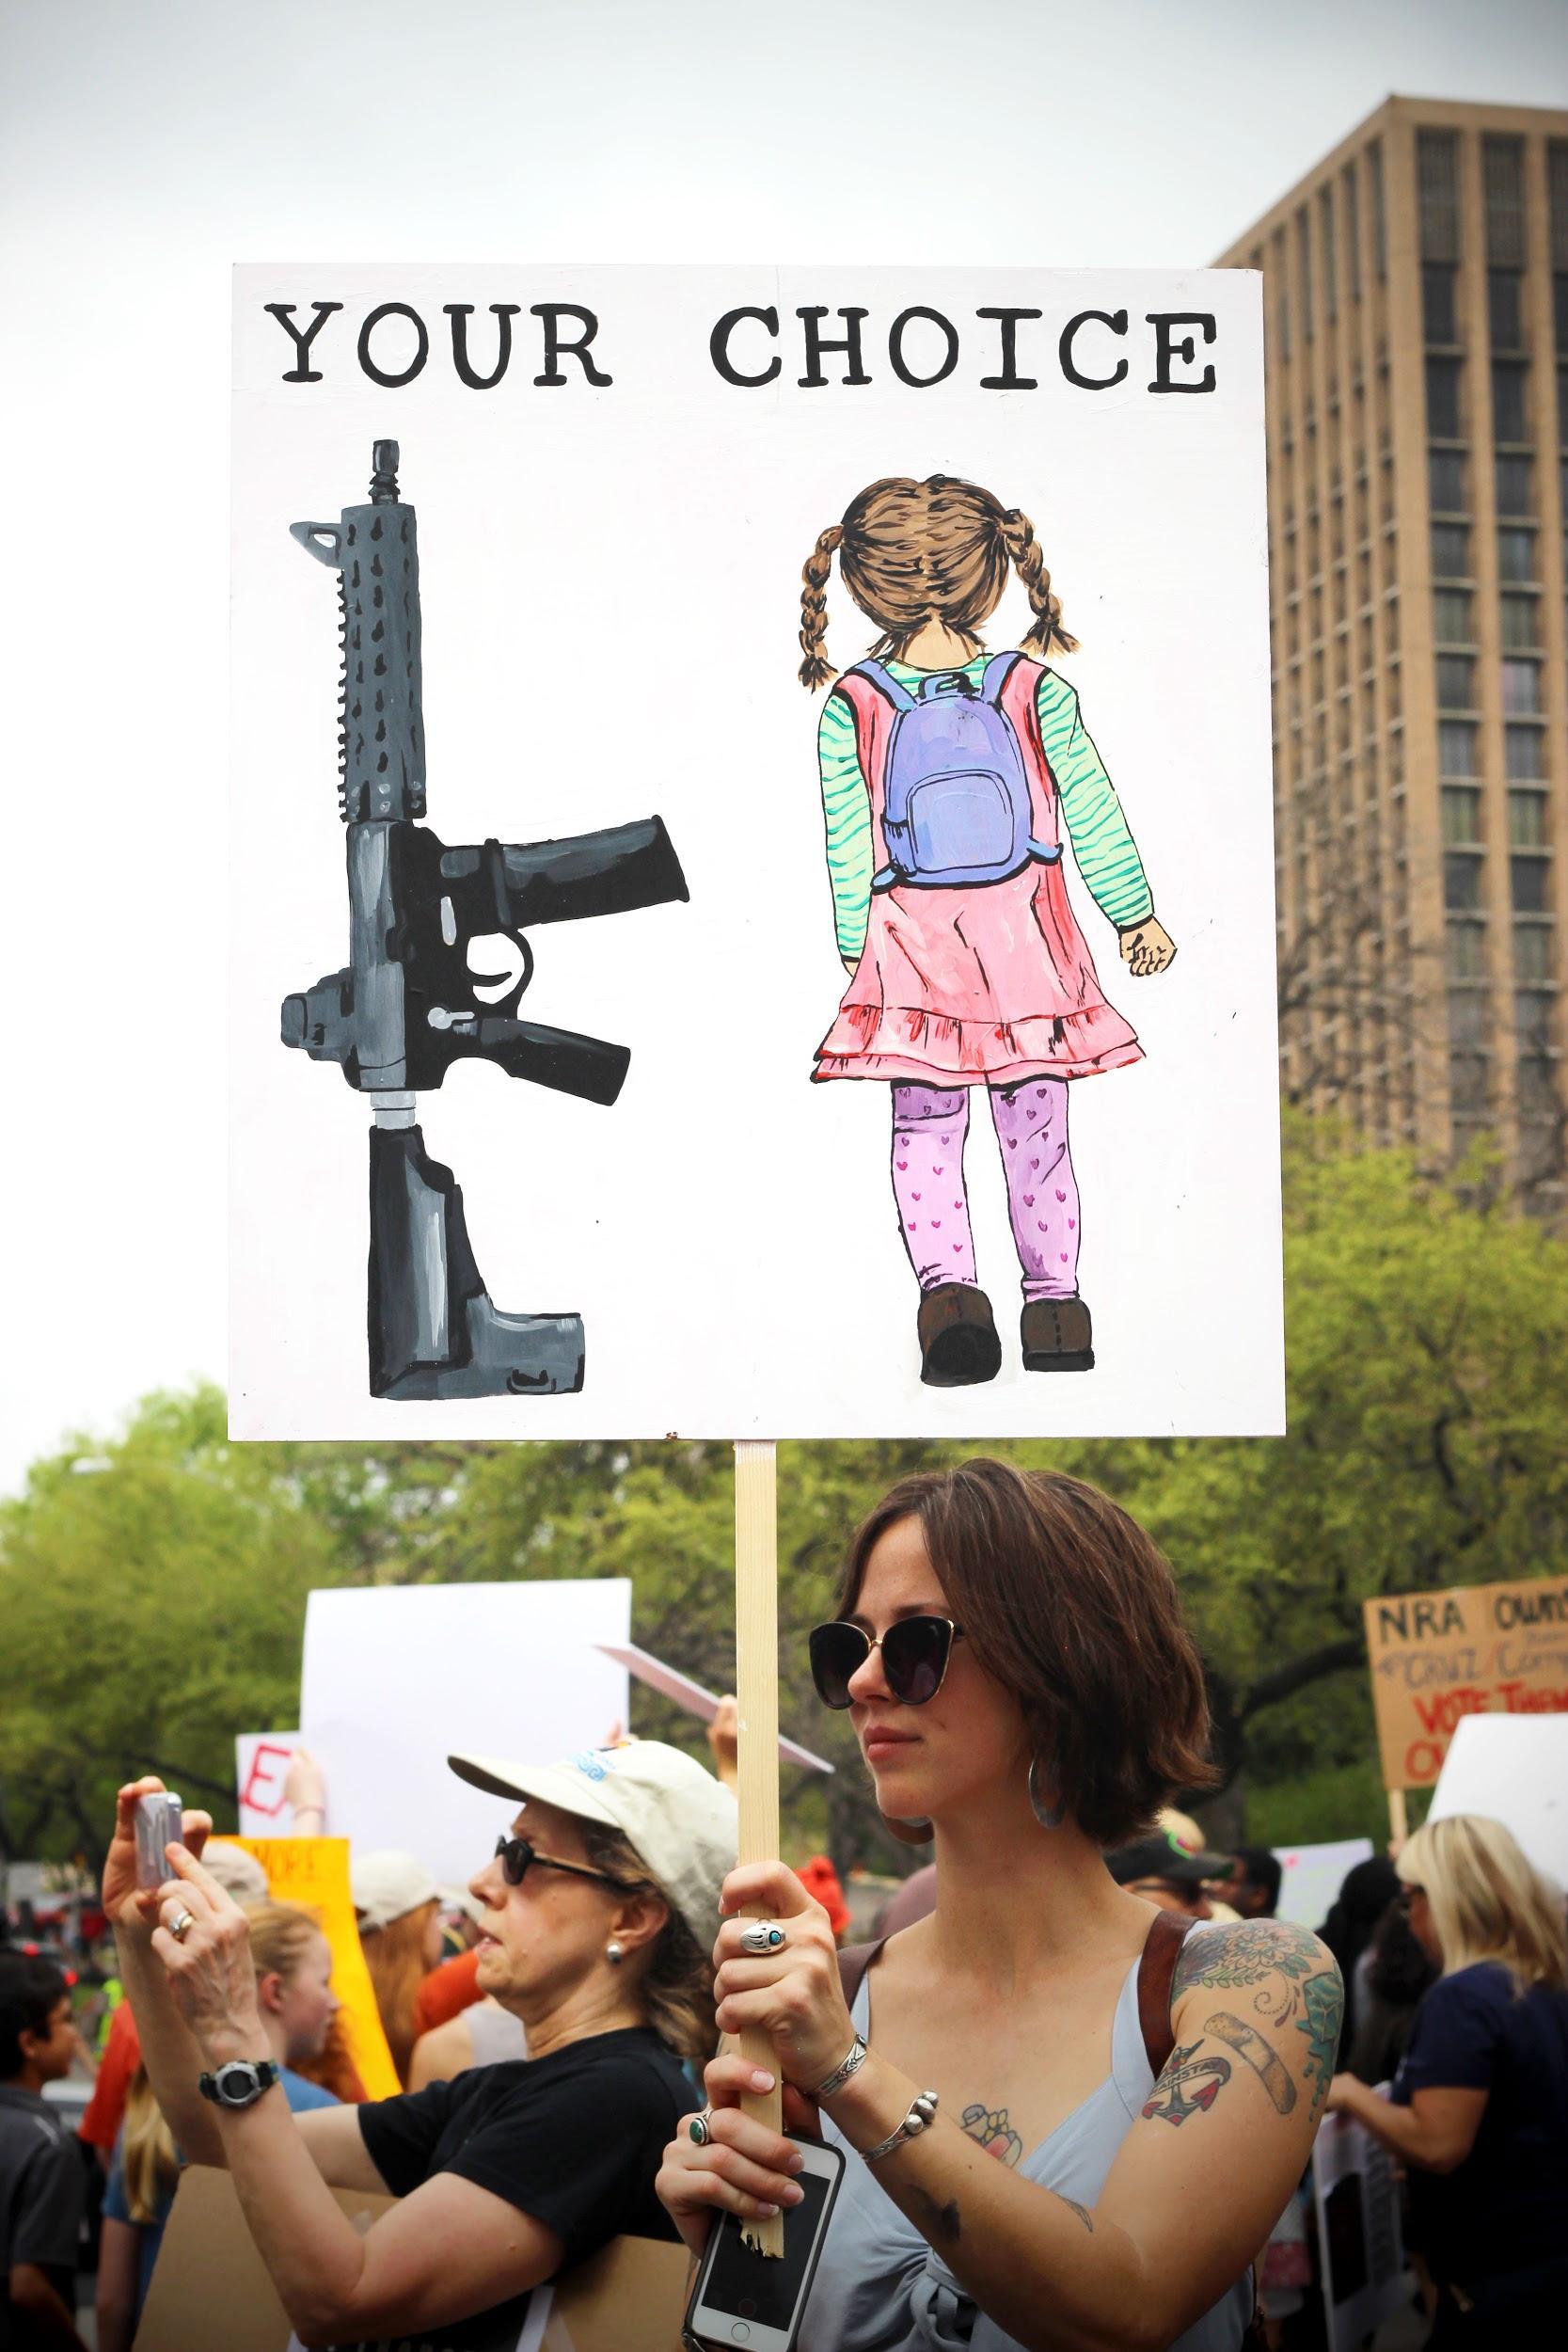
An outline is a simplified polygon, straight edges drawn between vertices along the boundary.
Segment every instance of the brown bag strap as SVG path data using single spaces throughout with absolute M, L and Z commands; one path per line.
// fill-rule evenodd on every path
M 844 1947 L 837 1955 L 842 1988 L 847 2006 L 852 2009 L 863 1979 L 881 1952 L 887 1938 Z
M 1151 2072 L 1158 2079 L 1176 2045 L 1170 2016 L 1172 1986 L 1178 1958 L 1194 1921 L 1188 1915 L 1160 1909 L 1150 1926 L 1138 1967 L 1137 1989 L 1139 2024 Z

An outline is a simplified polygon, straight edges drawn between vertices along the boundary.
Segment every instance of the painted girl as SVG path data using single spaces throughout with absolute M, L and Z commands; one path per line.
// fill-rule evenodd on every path
M 994 1378 L 1002 1353 L 990 1301 L 978 1282 L 963 1167 L 971 1089 L 986 1088 L 1006 1179 L 1011 1224 L 1022 1273 L 1022 1360 L 1032 1371 L 1087 1371 L 1094 1363 L 1090 1312 L 1078 1292 L 1080 1207 L 1067 1131 L 1069 1082 L 1142 1058 L 1134 1031 L 1104 997 L 1060 870 L 1065 834 L 1091 896 L 1118 933 L 1121 957 L 1134 977 L 1163 972 L 1177 951 L 1154 914 L 1152 896 L 1116 791 L 1083 724 L 1074 689 L 1033 654 L 1074 650 L 1028 516 L 969 482 L 940 476 L 873 483 L 820 537 L 803 570 L 800 682 L 813 691 L 833 680 L 819 729 L 819 761 L 838 947 L 851 977 L 832 1028 L 816 1055 L 815 1079 L 883 1079 L 893 1089 L 892 1181 L 902 1233 L 922 1293 L 917 1327 L 923 1381 L 939 1387 Z M 826 589 L 835 551 L 844 586 L 880 633 L 868 658 L 839 675 L 826 659 Z M 1020 651 L 987 655 L 980 633 L 1015 569 L 1036 616 Z

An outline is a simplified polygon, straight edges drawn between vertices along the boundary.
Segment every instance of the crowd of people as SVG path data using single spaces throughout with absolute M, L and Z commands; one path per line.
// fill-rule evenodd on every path
M 1077 2352 L 1108 2345 L 1236 2352 L 1246 2343 L 1319 2344 L 1299 2195 L 1324 2116 L 1350 2116 L 1393 2153 L 1408 2181 L 1408 2225 L 1433 2347 L 1484 2352 L 1544 2341 L 1568 2292 L 1568 1961 L 1562 1900 L 1498 1823 L 1465 1816 L 1420 1828 L 1392 1860 L 1358 1864 L 1316 1936 L 1279 1916 L 1280 1865 L 1267 1850 L 1213 1851 L 1170 1799 L 1212 1784 L 1202 1677 L 1163 1556 L 1124 1511 L 1080 1481 L 979 1461 L 897 1486 L 853 1537 L 834 1617 L 810 1637 L 813 1677 L 824 1705 L 848 1712 L 891 1835 L 931 1851 L 858 1947 L 831 1863 L 736 1865 L 733 1708 L 714 1726 L 714 1772 L 663 1742 L 629 1740 L 554 1763 L 453 1755 L 452 1772 L 500 1801 L 505 1822 L 458 1901 L 409 1853 L 358 1854 L 352 1872 L 360 1939 L 401 2092 L 367 2100 L 341 2029 L 329 1944 L 310 1912 L 275 1899 L 257 1861 L 189 1812 L 158 1887 L 137 1885 L 135 1812 L 156 1779 L 121 1788 L 101 1890 L 121 1986 L 78 2137 L 46 2094 L 80 2059 L 71 1985 L 49 1958 L 0 1951 L 0 2343 L 81 2345 L 75 2288 L 88 2162 L 102 2176 L 95 2326 L 100 2352 L 132 2345 L 183 2163 L 221 2166 L 300 2344 L 461 2346 L 516 2342 L 533 2292 L 618 2236 L 680 2238 L 698 2256 L 722 2216 L 767 2221 L 800 2206 L 803 2138 L 838 2151 L 845 2173 L 799 2328 L 800 2352 Z M 290 1784 L 298 1831 L 324 1826 L 324 1793 L 306 1757 Z M 367 2231 L 346 2219 L 334 2187 L 393 2199 Z M 783 2135 L 742 2102 L 782 2087 Z M 670 2314 L 649 2315 L 649 2352 L 672 2342 Z M 741 2034 L 766 2037 L 770 2065 L 741 2056 Z

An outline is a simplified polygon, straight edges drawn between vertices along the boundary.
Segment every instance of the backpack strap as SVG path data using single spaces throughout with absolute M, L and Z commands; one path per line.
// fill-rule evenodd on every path
M 1176 2046 L 1169 2010 L 1177 1961 L 1194 1922 L 1189 1915 L 1161 1909 L 1151 1924 L 1138 1965 L 1137 1989 L 1139 2026 L 1152 2074 L 1158 2079 Z
M 852 2009 L 864 1977 L 879 1956 L 887 1939 L 883 1938 L 845 1947 L 837 1955 L 841 1984 L 847 2007 Z
M 915 708 L 915 698 L 892 675 L 882 662 L 869 658 L 844 673 L 843 676 L 858 675 L 864 678 L 892 704 L 895 709 L 901 713 Z
M 1017 650 L 1003 651 L 990 659 L 982 675 L 979 686 L 979 697 L 994 707 L 1000 707 L 1001 694 L 1013 669 L 1024 657 Z

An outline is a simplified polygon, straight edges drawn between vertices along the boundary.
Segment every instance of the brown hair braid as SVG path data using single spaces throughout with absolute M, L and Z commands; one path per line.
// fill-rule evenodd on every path
M 810 690 L 825 685 L 836 675 L 826 651 L 826 586 L 836 549 L 845 588 L 880 631 L 873 655 L 896 657 L 924 626 L 934 619 L 976 649 L 979 628 L 996 608 L 1014 566 L 1029 596 L 1036 621 L 1022 643 L 1044 652 L 1076 650 L 1076 642 L 1061 628 L 1060 610 L 1029 518 L 1017 509 L 1005 510 L 990 490 L 956 478 L 935 475 L 926 479 L 888 478 L 870 485 L 850 502 L 840 524 L 822 532 L 802 571 L 800 681 Z

